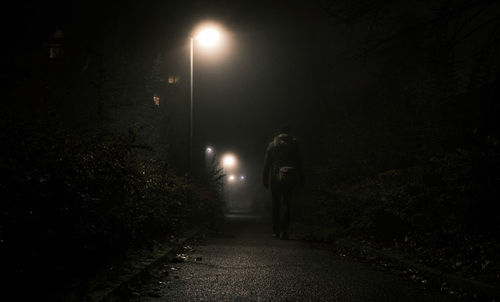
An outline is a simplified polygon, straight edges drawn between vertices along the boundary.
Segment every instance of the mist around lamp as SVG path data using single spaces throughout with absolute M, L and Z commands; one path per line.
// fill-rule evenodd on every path
M 237 162 L 236 157 L 232 154 L 225 154 L 222 159 L 222 166 L 226 169 L 230 169 L 235 167 Z

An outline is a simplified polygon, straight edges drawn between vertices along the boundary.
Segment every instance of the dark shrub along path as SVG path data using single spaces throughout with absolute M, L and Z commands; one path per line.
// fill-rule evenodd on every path
M 0 245 L 2 274 L 9 277 L 0 286 L 0 297 L 14 294 L 20 299 L 51 300 L 69 290 L 75 297 L 86 292 L 86 284 L 96 272 L 117 266 L 124 258 L 127 251 L 153 246 L 155 241 L 167 242 L 204 223 L 208 223 L 223 215 L 216 183 L 207 182 L 202 185 L 187 182 L 185 178 L 176 175 L 151 147 L 137 144 L 135 132 L 130 131 L 125 135 L 80 132 L 66 130 L 55 121 L 36 123 L 1 123 L 10 135 L 2 139 L 2 145 L 0 194 L 2 199 L 0 210 Z M 75 283 L 79 285 L 77 290 L 72 289 Z

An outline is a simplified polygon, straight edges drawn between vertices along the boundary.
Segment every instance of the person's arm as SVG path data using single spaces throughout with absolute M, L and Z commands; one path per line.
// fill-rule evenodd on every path
M 263 176 L 263 183 L 265 188 L 267 189 L 269 186 L 269 174 L 272 162 L 272 143 L 268 145 L 265 155 L 264 163 Z

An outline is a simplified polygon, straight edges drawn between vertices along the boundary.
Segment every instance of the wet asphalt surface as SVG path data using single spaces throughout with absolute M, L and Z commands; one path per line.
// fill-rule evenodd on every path
M 228 216 L 228 221 L 223 231 L 207 238 L 202 244 L 193 247 L 192 251 L 186 253 L 186 261 L 179 263 L 171 263 L 166 268 L 169 272 L 163 279 L 159 277 L 147 285 L 155 290 L 150 294 L 136 299 L 140 301 L 449 301 L 449 296 L 418 288 L 415 283 L 383 270 L 379 266 L 356 262 L 355 260 L 337 255 L 330 250 L 314 248 L 309 243 L 293 240 L 283 241 L 271 237 L 270 226 L 257 217 L 236 214 Z

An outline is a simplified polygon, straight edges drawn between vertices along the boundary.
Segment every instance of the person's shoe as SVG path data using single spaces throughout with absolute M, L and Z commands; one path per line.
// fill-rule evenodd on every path
M 280 236 L 280 240 L 288 240 L 289 238 L 288 239 L 288 234 L 286 233 L 281 233 Z

